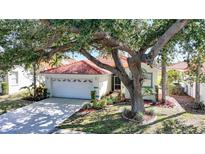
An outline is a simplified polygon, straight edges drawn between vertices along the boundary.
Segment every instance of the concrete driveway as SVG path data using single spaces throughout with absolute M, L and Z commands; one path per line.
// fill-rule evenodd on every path
M 24 107 L 23 107 L 11 112 L 9 112 L 0 116 L 0 134 L 25 134 L 29 133 L 36 134 L 45 134 L 53 132 L 55 129 L 55 127 L 61 123 L 73 114 L 82 108 L 83 103 L 89 102 L 89 100 L 72 99 L 54 98 L 49 98 L 44 100 L 43 100 Z

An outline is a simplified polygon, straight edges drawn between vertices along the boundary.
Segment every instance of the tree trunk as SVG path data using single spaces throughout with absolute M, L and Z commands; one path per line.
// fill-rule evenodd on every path
M 195 73 L 197 73 L 196 77 L 195 90 L 195 101 L 196 103 L 200 103 L 200 76 L 201 66 L 201 62 L 200 58 L 199 58 L 197 66 L 197 72 Z
M 125 87 L 128 89 L 130 95 L 131 103 L 131 109 L 132 113 L 136 114 L 137 113 L 143 113 L 145 112 L 144 103 L 142 95 L 142 94 L 141 90 L 142 91 L 141 85 L 137 83 L 139 85 L 135 87 L 132 87 L 135 85 L 137 85 L 133 83 L 133 85 L 133 86 Z
M 165 103 L 166 102 L 167 88 L 166 84 L 167 80 L 166 70 L 166 66 L 162 66 L 162 101 L 161 99 L 162 103 Z
M 126 88 L 127 88 L 130 94 L 131 103 L 131 111 L 136 114 L 137 113 L 143 113 L 145 112 L 144 103 L 142 92 L 142 84 L 143 78 L 142 74 L 141 61 L 137 58 L 136 60 L 136 57 L 131 57 L 133 58 L 128 58 L 128 62 L 130 70 L 133 75 L 133 82 L 131 86 L 127 86 Z
M 34 93 L 34 97 L 36 97 L 36 93 L 37 81 L 36 73 L 37 69 L 36 64 L 33 64 L 33 79 Z
M 162 63 L 161 61 L 162 67 L 161 65 L 162 69 L 162 77 L 161 75 L 162 79 L 162 84 L 161 82 L 162 86 L 162 98 L 161 102 L 164 103 L 166 102 L 167 88 L 166 83 L 167 85 L 167 80 L 166 65 L 166 60 L 165 53 L 162 53 Z M 164 51 L 163 51 L 161 52 L 166 52 Z
M 200 83 L 198 82 L 196 82 L 195 89 L 195 99 L 196 103 L 198 103 L 199 105 L 200 101 Z

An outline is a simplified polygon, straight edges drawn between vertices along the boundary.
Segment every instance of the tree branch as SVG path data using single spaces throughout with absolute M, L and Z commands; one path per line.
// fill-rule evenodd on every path
M 88 59 L 98 66 L 111 72 L 115 74 L 118 74 L 118 70 L 111 66 L 103 63 L 98 60 L 94 57 L 88 52 L 84 49 L 82 48 L 81 47 L 80 53 Z
M 115 49 L 111 52 L 112 54 L 112 56 L 115 63 L 116 68 L 122 73 L 122 77 L 123 75 L 126 79 L 130 79 L 123 66 L 120 59 L 118 50 L 116 49 Z
M 175 35 L 184 27 L 187 25 L 188 21 L 189 20 L 183 19 L 179 19 L 161 36 L 152 48 L 149 54 L 148 55 L 149 59 L 150 58 L 149 62 L 152 63 L 154 59 L 158 54 L 160 50 L 164 47 L 169 40 Z
M 57 46 L 49 48 L 50 49 L 47 49 L 51 51 L 45 52 L 45 50 L 41 50 L 43 54 L 42 56 L 48 59 L 50 58 L 55 54 L 59 52 L 65 52 L 72 49 L 72 46 L 73 48 L 75 44 L 76 46 L 76 42 L 70 42 L 70 43 L 62 45 L 63 46 Z
M 114 48 L 117 49 L 128 52 L 130 55 L 134 55 L 136 52 L 137 51 L 133 50 L 127 45 L 114 39 L 105 32 L 97 32 L 93 34 L 93 42 L 98 43 L 100 43 L 108 47 Z M 78 34 L 80 33 L 80 29 L 74 27 L 72 28 L 66 28 L 63 30 L 73 33 Z M 43 19 L 39 21 L 41 22 L 48 27 L 50 27 L 51 29 L 52 26 L 49 20 L 45 19 Z
M 130 55 L 134 55 L 136 52 L 137 51 L 133 50 L 127 45 L 114 39 L 106 33 L 104 32 L 98 32 L 94 33 L 93 37 L 93 41 L 97 43 L 99 42 L 104 45 L 108 47 L 114 48 L 117 49 L 128 52 Z

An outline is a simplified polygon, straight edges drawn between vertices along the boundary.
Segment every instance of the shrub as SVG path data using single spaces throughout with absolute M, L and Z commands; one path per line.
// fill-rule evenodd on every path
M 35 89 L 35 93 L 36 95 L 34 99 L 36 100 L 40 100 L 44 99 L 48 97 L 47 89 L 45 87 L 41 86 L 40 86 Z
M 34 88 L 33 83 L 32 85 L 23 87 L 20 89 L 26 89 L 29 93 L 29 97 L 25 98 L 28 100 L 37 101 L 47 98 L 48 98 L 48 91 L 46 87 L 45 89 L 45 85 L 41 84 L 35 89 Z M 34 94 L 34 90 L 35 92 L 35 97 Z
M 205 104 L 202 102 L 199 103 L 195 102 L 193 106 L 194 109 L 199 110 L 204 110 L 205 108 Z
M 93 104 L 93 108 L 98 109 L 102 109 L 103 108 L 103 104 L 101 102 L 97 102 Z
M 112 98 L 107 98 L 107 105 L 110 105 L 114 103 L 112 102 L 114 102 Z
M 96 98 L 96 91 L 94 90 L 92 91 L 91 92 L 91 101 L 92 103 L 96 103 L 97 99 Z
M 116 96 L 111 96 L 110 98 L 112 99 L 113 103 L 117 103 L 122 101 L 121 100 L 120 94 Z
M 102 106 L 106 106 L 107 104 L 107 98 L 105 98 L 99 101 L 102 105 Z
M 93 107 L 92 103 L 84 103 L 82 109 L 89 109 Z
M 177 70 L 169 70 L 167 73 L 167 78 L 168 84 L 172 84 L 174 82 L 180 82 L 180 81 L 182 77 L 181 73 L 176 71 Z
M 9 87 L 7 82 L 2 82 L 1 87 L 2 85 L 2 94 L 4 95 L 8 94 Z
M 43 94 L 44 98 L 45 98 L 49 97 L 48 93 L 48 89 L 46 88 L 44 88 Z
M 174 95 L 183 95 L 184 93 L 183 89 L 180 84 L 171 84 L 169 85 L 168 86 L 168 90 L 169 94 Z
M 144 89 L 143 95 L 146 96 L 153 95 L 154 93 L 152 88 L 147 87 L 145 88 Z
M 33 90 L 33 85 L 29 85 L 31 86 L 25 86 L 20 88 L 20 90 L 27 90 L 28 94 L 29 92 L 29 97 L 33 97 L 32 88 Z
M 102 99 L 94 103 L 93 104 L 93 108 L 97 109 L 101 109 L 105 107 L 107 104 L 107 99 L 105 98 Z

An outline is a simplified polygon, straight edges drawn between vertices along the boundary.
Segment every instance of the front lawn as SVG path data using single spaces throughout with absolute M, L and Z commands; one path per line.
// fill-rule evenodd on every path
M 24 97 L 28 95 L 27 94 L 20 92 L 22 93 L 18 93 L 11 96 L 0 96 L 0 115 L 9 111 L 14 110 L 21 107 L 28 105 L 32 103 L 31 101 L 23 100 Z
M 61 129 L 68 129 L 72 131 L 80 131 L 88 133 L 110 134 L 117 133 L 123 134 L 136 133 L 205 133 L 205 115 L 187 113 L 183 108 L 177 107 L 171 108 L 167 108 L 160 106 L 146 106 L 146 109 L 153 109 L 157 116 L 157 120 L 153 123 L 149 125 L 145 126 L 140 126 L 136 123 L 125 121 L 127 120 L 122 119 L 121 114 L 124 108 L 129 108 L 129 105 L 113 105 L 107 107 L 104 109 L 92 112 L 85 115 L 78 113 L 74 115 L 67 120 L 58 127 Z

